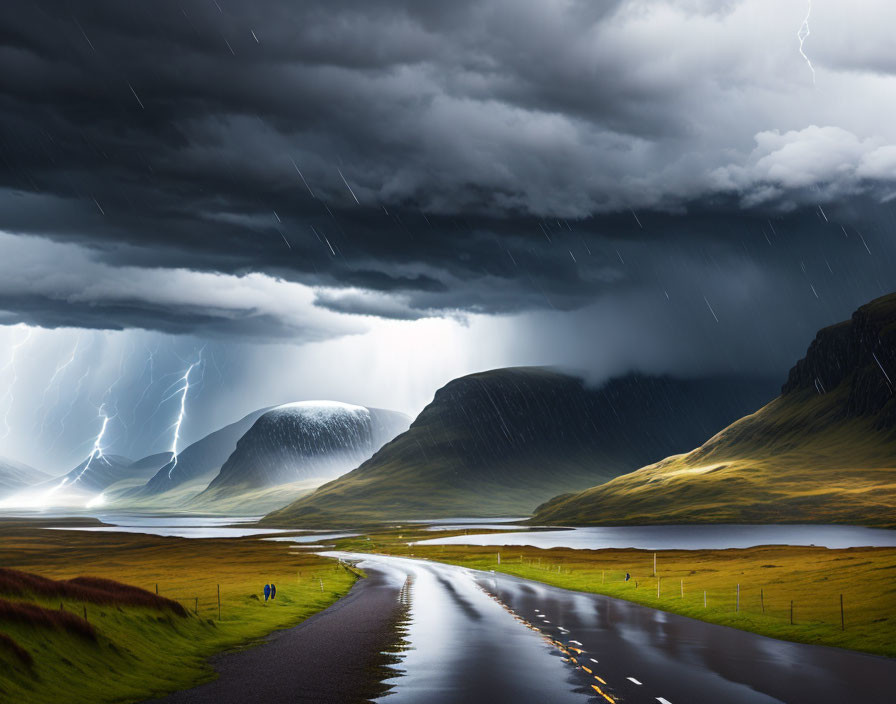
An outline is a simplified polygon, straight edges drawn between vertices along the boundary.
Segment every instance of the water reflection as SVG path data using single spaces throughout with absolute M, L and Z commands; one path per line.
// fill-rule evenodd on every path
M 347 559 L 358 559 L 359 567 L 398 570 L 410 578 L 410 604 L 404 637 L 406 646 L 396 667 L 400 674 L 386 681 L 393 691 L 380 700 L 390 704 L 455 704 L 459 702 L 550 702 L 560 704 L 584 703 L 590 701 L 581 684 L 573 680 L 574 671 L 558 656 L 557 650 L 535 632 L 524 627 L 477 582 L 476 573 L 460 568 L 399 558 L 342 553 L 323 553 Z
M 877 547 L 896 546 L 896 531 L 841 525 L 660 525 L 654 526 L 629 526 L 593 527 L 442 537 L 417 541 L 422 545 L 457 545 L 500 546 L 524 545 L 542 548 L 564 547 L 580 549 L 633 548 L 649 550 L 676 549 L 716 549 L 745 548 L 761 545 L 815 545 L 836 549 L 870 546 Z M 507 528 L 500 525 L 484 526 L 491 528 Z

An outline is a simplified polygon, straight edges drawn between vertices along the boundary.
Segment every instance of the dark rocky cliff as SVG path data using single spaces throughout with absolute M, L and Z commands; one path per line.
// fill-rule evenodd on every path
M 896 428 L 896 293 L 872 301 L 859 308 L 849 320 L 820 330 L 804 357 L 791 370 L 787 381 L 782 388 L 783 396 L 809 389 L 824 394 L 836 391 L 844 392 L 841 413 L 843 417 L 856 417 L 876 415 L 878 428 Z

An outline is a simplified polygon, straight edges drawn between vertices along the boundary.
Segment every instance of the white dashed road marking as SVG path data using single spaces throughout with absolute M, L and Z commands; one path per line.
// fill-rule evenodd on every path
M 598 664 L 598 660 L 597 660 L 593 658 L 588 658 L 592 661 L 591 662 Z
M 670 704 L 672 703 L 662 697 L 656 697 L 657 701 L 661 703 L 659 704 Z
M 642 685 L 642 683 L 640 681 L 633 677 L 627 677 L 627 679 L 637 685 Z

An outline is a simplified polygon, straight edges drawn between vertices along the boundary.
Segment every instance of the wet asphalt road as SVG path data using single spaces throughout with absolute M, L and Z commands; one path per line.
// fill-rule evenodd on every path
M 341 554 L 342 559 L 358 559 L 365 570 L 388 569 L 401 579 L 410 574 L 413 580 L 409 648 L 399 668 L 405 673 L 391 681 L 396 689 L 385 700 L 391 704 L 415 703 L 584 702 L 602 702 L 693 704 L 839 703 L 888 704 L 896 701 L 896 660 L 822 647 L 784 642 L 643 607 L 615 599 L 565 590 L 512 577 L 412 559 Z
M 336 702 L 361 702 L 365 673 L 388 638 L 384 633 L 394 622 L 398 591 L 410 576 L 410 604 L 405 650 L 389 684 L 393 691 L 380 700 L 392 704 L 525 704 L 608 703 L 695 704 L 838 703 L 889 704 L 896 700 L 896 660 L 822 647 L 783 642 L 666 613 L 606 597 L 569 591 L 504 575 L 405 558 L 343 553 L 324 553 L 356 562 L 370 575 L 339 602 L 296 627 L 275 635 L 259 647 L 214 658 L 221 679 L 156 701 L 168 704 Z

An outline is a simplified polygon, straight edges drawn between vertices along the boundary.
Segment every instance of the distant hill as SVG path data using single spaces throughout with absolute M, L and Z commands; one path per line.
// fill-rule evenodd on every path
M 0 458 L 0 497 L 27 487 L 51 479 L 50 475 L 27 465 L 5 458 Z
M 198 492 L 210 482 L 236 448 L 237 442 L 269 408 L 262 408 L 251 413 L 239 420 L 213 432 L 183 449 L 178 455 L 176 464 L 170 462 L 170 454 L 154 455 L 139 462 L 163 456 L 165 460 L 156 466 L 157 470 L 144 485 L 129 493 L 128 499 L 148 499 L 174 490 L 183 485 L 202 483 L 194 492 Z
M 65 486 L 69 488 L 76 488 L 88 492 L 100 493 L 123 482 L 127 484 L 141 483 L 157 471 L 158 465 L 149 465 L 135 466 L 133 460 L 119 455 L 109 454 L 90 459 L 86 459 L 59 480 L 65 479 Z M 163 457 L 160 461 L 165 462 Z
M 306 491 L 355 467 L 368 458 L 383 445 L 408 427 L 410 419 L 403 414 L 386 410 L 369 408 L 331 401 L 305 401 L 281 405 L 265 412 L 239 440 L 234 451 L 205 491 L 196 497 L 195 504 L 221 500 L 235 495 L 296 483 L 306 486 Z
M 162 452 L 147 456 L 133 462 L 130 466 L 134 469 L 140 470 L 145 469 L 153 469 L 157 471 L 159 467 L 164 467 L 171 460 L 172 454 L 171 452 Z
M 539 523 L 586 524 L 696 522 L 837 522 L 896 527 L 896 293 L 859 307 L 850 320 L 821 330 L 802 359 L 793 367 L 779 397 L 760 410 L 733 423 L 692 452 L 671 457 L 575 495 L 557 497 L 540 507 L 532 521 Z
M 576 377 L 543 368 L 508 368 L 458 378 L 443 386 L 405 432 L 394 439 L 358 468 L 264 519 L 275 524 L 342 524 L 366 520 L 469 516 L 526 515 L 548 498 L 562 491 L 578 490 L 616 476 L 675 451 L 686 449 L 775 394 L 771 383 L 730 379 L 686 380 L 630 375 L 591 389 Z

